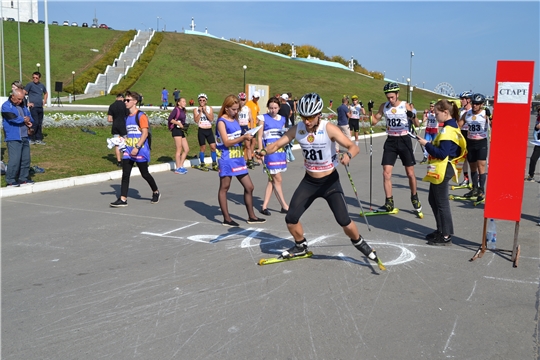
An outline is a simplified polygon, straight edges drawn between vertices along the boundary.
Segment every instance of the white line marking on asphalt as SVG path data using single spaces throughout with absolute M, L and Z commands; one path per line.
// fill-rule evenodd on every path
M 451 339 L 455 334 L 455 330 L 457 323 L 458 318 L 456 315 L 456 321 L 455 319 L 454 325 L 450 334 L 449 338 L 448 338 L 444 348 L 443 351 L 443 353 L 446 353 L 446 351 L 449 346 L 450 341 Z
M 466 301 L 470 301 L 470 300 L 474 293 L 476 288 L 477 282 L 475 279 L 474 285 L 472 291 L 470 295 L 467 299 Z
M 539 281 L 527 281 L 512 279 L 498 278 L 496 277 L 484 276 L 484 278 L 510 282 L 518 283 L 531 284 L 538 285 L 539 283 Z

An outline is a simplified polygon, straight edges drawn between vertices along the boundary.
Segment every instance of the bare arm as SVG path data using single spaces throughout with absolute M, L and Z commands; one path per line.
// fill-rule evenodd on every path
M 110 115 L 107 116 L 107 121 L 109 122 L 113 122 L 113 117 Z
M 383 114 L 383 111 L 385 103 L 382 103 L 379 107 L 378 111 L 376 114 L 372 115 L 371 123 L 372 125 L 376 125 L 382 118 Z M 370 113 L 372 113 L 371 111 Z
M 263 126 L 257 133 L 258 147 L 258 149 L 264 149 L 262 140 L 263 134 L 264 124 L 264 117 L 257 117 L 258 120 L 257 125 L 258 126 Z
M 225 124 L 223 121 L 219 121 L 217 125 L 217 129 L 224 146 L 229 147 L 233 146 L 246 140 L 250 140 L 254 137 L 251 134 L 247 133 L 237 138 L 233 139 L 229 139 L 228 136 L 226 129 Z
M 276 151 L 292 141 L 295 137 L 297 125 L 295 125 L 289 129 L 282 137 L 275 142 L 270 144 L 265 148 L 264 147 L 265 154 L 261 154 L 260 152 L 256 154 L 255 153 L 256 157 L 260 159 L 263 155 L 275 153 Z
M 346 136 L 343 133 L 337 126 L 331 123 L 327 123 L 326 128 L 327 132 L 332 141 L 336 142 L 343 147 L 347 149 L 346 153 L 348 152 L 353 157 L 360 153 L 358 145 L 356 145 Z M 340 160 L 341 164 L 348 165 L 351 159 L 347 154 L 347 156 L 343 156 Z
M 458 121 L 458 127 L 461 129 L 465 122 L 465 112 Z
M 195 124 L 196 123 L 198 124 L 200 120 L 201 116 L 200 111 L 199 113 L 199 108 L 194 108 L 193 111 Z

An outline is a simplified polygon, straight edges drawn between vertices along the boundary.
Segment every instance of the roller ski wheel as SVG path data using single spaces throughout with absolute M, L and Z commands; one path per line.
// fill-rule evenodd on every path
M 449 195 L 449 200 L 467 201 L 473 201 L 473 202 L 477 200 L 477 197 L 475 196 L 468 197 L 464 196 L 453 195 Z
M 424 218 L 424 214 L 420 211 L 414 211 L 417 217 L 421 219 L 422 219 Z
M 459 185 L 451 186 L 451 190 L 466 189 L 472 189 L 472 185 L 470 184 L 466 185 Z
M 302 259 L 311 258 L 314 254 L 310 251 L 309 250 L 306 254 L 298 256 L 288 257 L 285 258 L 281 256 L 276 258 L 264 258 L 259 260 L 258 265 L 262 266 L 265 265 L 274 264 L 289 261 Z

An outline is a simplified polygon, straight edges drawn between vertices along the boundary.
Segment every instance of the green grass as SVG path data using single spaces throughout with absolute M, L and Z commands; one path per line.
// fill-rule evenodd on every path
M 50 25 L 49 29 L 51 72 L 51 82 L 53 89 L 48 89 L 52 95 L 55 82 L 60 81 L 66 85 L 71 84 L 73 79 L 72 70 L 76 76 L 89 68 L 105 54 L 121 36 L 124 32 L 90 28 L 55 26 Z M 37 70 L 36 63 L 40 63 L 40 71 L 42 75 L 42 83 L 45 83 L 44 30 L 44 24 L 20 23 L 21 43 L 21 55 L 23 83 L 31 82 L 31 74 Z M 11 82 L 19 78 L 18 35 L 17 22 L 3 22 L 5 47 L 6 79 L 8 90 Z M 100 52 L 94 52 L 89 49 L 98 49 Z

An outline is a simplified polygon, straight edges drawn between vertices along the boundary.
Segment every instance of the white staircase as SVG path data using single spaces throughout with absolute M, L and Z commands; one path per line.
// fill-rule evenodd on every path
M 111 65 L 108 65 L 104 74 L 99 74 L 95 82 L 93 83 L 88 83 L 84 93 L 88 95 L 94 95 L 96 96 L 108 94 L 113 87 L 120 82 L 123 76 L 127 74 L 129 70 L 139 58 L 144 51 L 156 31 L 148 32 L 139 30 L 135 36 L 126 47 L 116 60 L 115 59 Z

